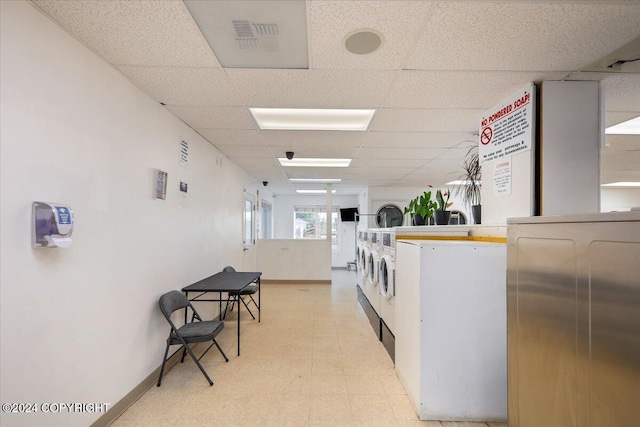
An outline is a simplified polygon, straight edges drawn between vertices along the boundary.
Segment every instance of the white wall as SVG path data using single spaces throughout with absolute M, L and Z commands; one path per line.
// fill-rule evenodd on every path
M 607 187 L 601 189 L 601 193 L 600 197 L 601 201 L 601 212 L 620 211 L 627 211 L 634 207 L 640 207 L 640 188 L 605 188 Z
M 293 218 L 294 206 L 326 206 L 326 195 L 277 195 L 274 199 L 274 239 L 293 239 Z M 355 260 L 355 236 L 354 223 L 342 222 L 341 221 L 339 231 L 340 250 L 332 252 L 331 261 L 332 267 L 346 267 L 346 262 Z M 342 196 L 333 194 L 332 199 L 333 205 L 342 208 L 358 207 L 358 196 Z
M 157 307 L 158 296 L 169 290 L 181 288 L 242 259 L 242 215 L 244 186 L 255 193 L 255 182 L 226 158 L 219 167 L 215 161 L 223 155 L 207 142 L 26 2 L 1 3 L 1 190 L 2 194 L 0 260 L 1 298 L 1 402 L 117 402 L 160 365 L 168 328 Z M 31 202 L 51 201 L 69 204 L 74 209 L 76 222 L 71 249 L 31 248 Z M 88 426 L 102 414 L 38 414 L 23 415 L 2 414 L 0 425 Z M 168 172 L 168 194 L 166 202 L 152 199 L 155 167 Z M 178 166 L 179 138 L 189 141 L 190 156 L 188 170 Z M 180 179 L 189 185 L 188 200 L 180 202 L 178 187 Z
M 331 260 L 328 239 L 264 239 L 257 242 L 258 259 L 257 264 L 264 280 L 294 280 L 331 281 Z

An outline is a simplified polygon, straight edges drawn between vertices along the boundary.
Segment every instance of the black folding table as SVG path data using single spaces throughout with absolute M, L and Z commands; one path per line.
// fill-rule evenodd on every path
M 219 301 L 220 320 L 222 320 L 222 292 L 239 292 L 251 283 L 257 283 L 258 287 L 258 320 L 260 323 L 261 305 L 260 295 L 261 293 L 260 280 L 261 272 L 220 272 L 193 284 L 185 287 L 182 290 L 189 299 L 189 293 L 200 293 L 189 301 Z M 240 301 L 238 301 L 237 320 L 237 338 L 238 340 L 237 349 L 238 357 L 240 354 Z M 219 292 L 219 299 L 210 299 L 200 298 L 211 292 Z

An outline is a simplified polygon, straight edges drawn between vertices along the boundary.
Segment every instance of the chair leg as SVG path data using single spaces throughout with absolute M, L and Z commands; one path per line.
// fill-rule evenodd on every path
M 227 310 L 229 306 L 230 300 L 231 302 L 231 308 L 229 309 L 230 313 L 233 309 L 233 306 L 235 302 L 235 299 L 232 299 L 232 296 L 230 295 L 227 300 L 226 303 L 224 313 L 222 317 L 223 321 L 226 318 Z
M 226 362 L 230 361 L 229 360 L 228 358 L 215 339 L 214 338 L 213 342 L 216 346 L 220 352 L 223 356 Z
M 243 305 L 244 305 L 251 316 L 255 321 L 255 317 L 251 311 L 249 307 L 242 297 L 239 297 L 240 301 L 242 301 Z
M 186 344 L 185 347 L 188 352 L 192 358 L 211 386 L 214 384 L 202 366 L 199 361 L 195 356 L 191 349 Z
M 181 358 L 181 363 L 185 362 L 184 361 L 184 360 L 186 353 L 186 346 L 184 346 Z
M 170 345 L 167 343 L 166 349 L 165 351 L 162 365 L 161 370 L 157 384 L 157 387 L 160 387 L 166 362 L 167 357 Z
M 249 295 L 249 296 L 251 300 L 258 310 L 260 310 L 260 308 L 256 302 L 253 298 L 252 295 Z

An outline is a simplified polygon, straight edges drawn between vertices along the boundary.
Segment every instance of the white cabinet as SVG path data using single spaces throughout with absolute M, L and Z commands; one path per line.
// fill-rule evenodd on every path
M 420 418 L 424 420 L 452 420 L 505 421 L 507 417 L 506 290 L 506 244 L 468 241 L 441 241 L 397 240 L 396 275 L 397 286 L 396 299 L 397 318 L 396 333 L 396 370 Z

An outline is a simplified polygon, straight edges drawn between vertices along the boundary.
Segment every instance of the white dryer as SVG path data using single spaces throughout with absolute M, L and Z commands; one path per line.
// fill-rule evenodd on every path
M 378 269 L 378 274 L 380 301 L 381 333 L 381 339 L 392 360 L 395 360 L 395 331 L 396 319 L 395 298 L 396 292 L 395 269 L 395 232 L 390 230 L 380 232 L 380 242 L 381 254 Z
M 369 231 L 369 239 L 368 252 L 366 258 L 366 276 L 364 292 L 372 307 L 378 316 L 380 315 L 380 299 L 378 286 L 379 268 L 379 258 L 380 260 L 379 249 L 378 232 L 373 231 Z
M 378 339 L 381 337 L 381 324 L 379 314 L 380 307 L 379 304 L 380 299 L 378 289 L 374 284 L 369 275 L 370 270 L 369 263 L 372 250 L 375 252 L 374 257 L 377 257 L 378 246 L 377 239 L 377 234 L 368 230 L 362 233 L 361 245 L 358 258 L 358 276 L 360 283 L 357 287 L 358 295 L 358 299 Z

